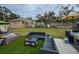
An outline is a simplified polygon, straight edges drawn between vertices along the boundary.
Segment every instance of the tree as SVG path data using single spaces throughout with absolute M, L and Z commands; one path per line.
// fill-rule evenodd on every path
M 46 11 L 43 16 L 41 14 L 37 14 L 37 16 L 35 17 L 37 17 L 39 22 L 45 22 L 43 23 L 48 24 L 54 22 L 56 17 L 55 16 L 54 17 L 55 13 L 50 11 L 50 12 L 47 13 Z
M 47 23 L 50 23 L 55 21 L 55 15 L 54 17 L 55 13 L 50 11 L 51 12 L 46 13 L 46 11 L 44 15 L 45 21 L 47 21 Z
M 70 15 L 68 14 L 73 11 L 74 11 L 74 6 L 70 5 L 66 5 L 68 6 L 61 6 L 59 11 L 59 15 L 60 21 L 62 21 L 61 18 L 64 16 Z M 64 19 L 63 21 L 64 23 L 66 19 Z
M 64 6 L 60 7 L 59 14 L 61 16 L 65 16 L 69 14 L 70 12 L 74 11 L 74 7 L 72 5 L 71 9 L 69 4 L 68 6 Z
M 41 18 L 41 14 L 37 14 L 36 18 L 40 19 Z
M 1 19 L 3 22 L 5 16 L 6 21 L 8 21 L 14 19 L 20 18 L 20 16 L 14 13 L 9 9 L 5 7 L 1 7 L 0 5 L 0 21 Z M 4 14 L 4 18 L 3 16 Z

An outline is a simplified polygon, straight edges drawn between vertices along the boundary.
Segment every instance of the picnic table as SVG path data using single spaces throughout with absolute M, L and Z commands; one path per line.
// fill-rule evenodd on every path
M 79 40 L 79 32 L 70 32 L 70 33 L 74 38 L 74 43 L 77 44 L 78 44 L 77 40 Z

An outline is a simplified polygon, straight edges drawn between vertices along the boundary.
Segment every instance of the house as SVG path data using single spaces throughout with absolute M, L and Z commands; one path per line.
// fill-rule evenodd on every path
M 33 27 L 33 20 L 29 18 L 28 18 L 24 20 L 25 24 L 25 27 Z
M 74 11 L 70 12 L 67 16 L 63 16 L 61 19 L 62 25 L 65 27 L 71 28 L 75 28 L 76 26 L 76 22 L 78 22 L 79 20 L 79 13 L 78 13 Z
M 45 23 L 41 21 L 34 20 L 33 23 L 33 29 L 34 27 L 41 28 L 45 28 Z
M 18 28 L 25 27 L 24 22 L 23 20 L 19 19 L 14 19 L 9 21 L 11 29 L 12 28 Z
M 30 19 L 14 19 L 9 21 L 11 29 L 12 28 L 19 28 L 28 27 L 32 27 L 32 20 Z
M 0 27 L 1 31 L 6 32 L 8 31 L 10 27 L 8 22 L 0 21 Z
M 75 21 L 79 19 L 79 13 L 78 13 L 74 11 L 72 12 L 71 12 L 66 16 L 64 16 L 60 19 L 67 21 L 71 21 L 69 22 L 74 21 Z

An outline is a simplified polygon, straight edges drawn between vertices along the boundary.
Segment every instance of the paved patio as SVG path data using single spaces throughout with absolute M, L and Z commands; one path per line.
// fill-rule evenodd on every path
M 55 41 L 58 48 L 60 54 L 78 54 L 79 52 L 70 44 L 63 41 L 65 40 L 55 38 Z

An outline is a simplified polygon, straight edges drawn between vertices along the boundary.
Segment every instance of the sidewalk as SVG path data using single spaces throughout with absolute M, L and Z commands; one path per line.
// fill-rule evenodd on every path
M 75 48 L 71 47 L 73 46 L 68 43 L 65 43 L 62 39 L 58 39 L 56 38 L 54 39 L 57 46 L 58 50 L 60 54 L 78 54 L 78 52 Z

